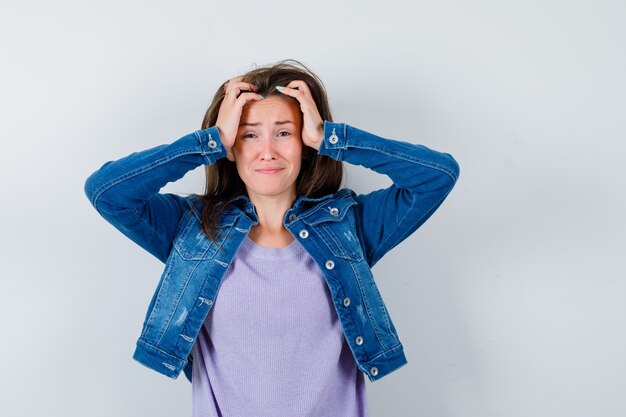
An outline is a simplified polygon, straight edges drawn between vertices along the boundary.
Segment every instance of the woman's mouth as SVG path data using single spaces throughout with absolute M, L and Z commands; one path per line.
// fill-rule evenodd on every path
M 264 168 L 262 169 L 257 169 L 256 171 L 263 174 L 274 174 L 282 170 L 282 168 Z

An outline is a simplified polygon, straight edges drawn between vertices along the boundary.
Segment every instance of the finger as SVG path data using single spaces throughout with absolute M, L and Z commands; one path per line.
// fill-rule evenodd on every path
M 242 80 L 243 78 L 243 76 L 236 76 L 238 77 L 234 77 L 226 81 L 225 85 L 227 85 L 232 82 L 236 82 Z
M 302 113 L 306 115 L 311 112 L 315 113 L 317 109 L 316 105 L 308 87 L 304 82 L 300 81 L 304 86 L 300 85 L 301 89 L 296 89 L 293 81 L 287 85 L 292 87 L 285 87 L 278 90 L 287 95 L 288 95 L 296 99 L 300 105 L 300 109 Z
M 251 91 L 247 90 L 242 90 L 237 94 L 236 98 L 238 98 L 242 95 L 247 94 L 251 94 L 259 96 L 262 100 L 264 97 L 258 94 L 257 94 L 255 90 Z
M 256 91 L 256 86 L 250 83 L 241 81 L 239 82 L 234 83 L 228 88 L 232 88 L 234 90 L 238 89 L 241 90 L 245 90 Z
M 252 84 L 244 82 L 239 82 L 228 86 L 225 93 L 227 95 L 237 96 L 243 91 L 251 91 L 255 92 L 257 87 Z
M 243 109 L 243 106 L 247 103 L 251 101 L 258 101 L 264 99 L 264 97 L 255 93 L 251 92 L 242 92 L 236 100 L 236 103 L 240 105 Z
M 226 89 L 225 96 L 235 99 L 243 92 L 248 92 L 250 91 L 255 92 L 257 88 L 253 84 L 245 82 L 239 81 L 234 81 L 229 83 Z
M 304 93 L 305 96 L 310 97 L 310 89 L 308 85 L 304 81 L 300 80 L 294 80 L 287 84 L 288 89 L 289 88 L 296 89 Z
M 290 88 L 308 90 L 308 86 L 304 81 L 300 80 L 293 80 L 286 86 Z
M 225 91 L 226 91 L 231 84 L 239 81 L 244 78 L 241 76 L 239 77 L 235 77 L 230 79 L 225 82 L 224 81 L 223 87 Z
M 277 90 L 284 94 L 295 98 L 299 101 L 302 102 L 302 100 L 306 98 L 306 96 L 302 90 L 297 89 L 290 87 L 284 87 L 282 88 L 277 88 Z

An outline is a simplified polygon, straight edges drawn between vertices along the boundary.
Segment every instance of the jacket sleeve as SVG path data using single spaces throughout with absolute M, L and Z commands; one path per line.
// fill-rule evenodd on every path
M 186 135 L 171 143 L 134 153 L 115 161 L 106 162 L 102 167 L 88 177 L 84 186 L 84 190 L 94 208 L 111 224 L 136 243 L 165 263 L 170 252 L 178 224 L 186 209 L 185 198 L 174 194 L 159 193 L 160 189 L 169 182 L 175 181 L 181 178 L 189 171 L 201 165 L 211 165 L 218 159 L 226 156 L 226 151 L 221 143 L 217 127 L 212 127 L 205 130 L 199 130 Z
M 366 259 L 371 268 L 386 253 L 405 239 L 424 223 L 439 207 L 455 185 L 460 173 L 459 165 L 450 154 L 438 152 L 421 145 L 383 138 L 345 124 L 324 121 L 324 140 L 320 146 L 319 153 L 341 161 L 362 166 L 388 176 L 394 182 L 390 187 L 354 197 L 358 203 L 358 215 Z

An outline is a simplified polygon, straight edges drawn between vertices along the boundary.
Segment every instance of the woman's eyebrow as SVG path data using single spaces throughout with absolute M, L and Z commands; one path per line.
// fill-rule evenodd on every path
M 246 122 L 238 124 L 240 127 L 245 126 L 258 126 L 262 124 L 261 122 L 252 123 Z M 295 125 L 295 123 L 293 121 L 289 120 L 284 120 L 282 121 L 277 121 L 276 120 L 275 125 L 281 125 L 288 124 L 290 123 Z

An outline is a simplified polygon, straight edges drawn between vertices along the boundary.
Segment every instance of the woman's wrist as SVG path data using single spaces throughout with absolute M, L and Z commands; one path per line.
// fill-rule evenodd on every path
M 319 149 L 324 138 L 324 123 L 323 121 L 319 124 L 318 129 L 318 133 L 317 137 L 313 139 L 312 147 L 316 150 L 319 151 Z

